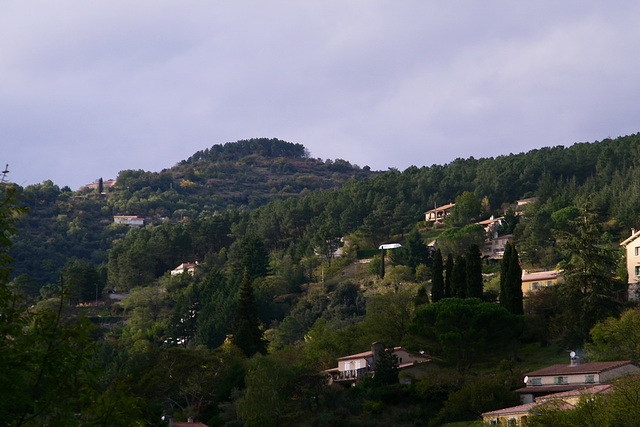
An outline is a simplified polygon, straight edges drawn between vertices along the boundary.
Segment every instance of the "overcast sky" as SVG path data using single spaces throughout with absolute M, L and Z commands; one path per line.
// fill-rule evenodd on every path
M 595 141 L 640 132 L 640 1 L 434 1 L 420 0 L 162 1 L 7 0 L 0 2 L 0 164 L 9 163 L 10 179 L 23 186 L 48 180 L 74 189 L 101 178 L 115 178 L 122 169 L 162 170 L 211 145 L 257 137 L 274 137 L 306 146 L 313 157 L 341 159 L 377 170 L 448 163 L 459 157 L 490 157 L 543 147 Z

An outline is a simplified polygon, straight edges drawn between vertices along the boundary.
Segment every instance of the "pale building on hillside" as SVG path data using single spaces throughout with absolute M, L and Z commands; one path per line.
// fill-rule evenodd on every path
M 139 217 L 134 215 L 116 215 L 112 218 L 114 219 L 114 223 L 118 224 L 127 225 L 131 227 L 140 227 L 144 225 L 144 218 Z
M 444 222 L 444 220 L 451 212 L 452 207 L 456 204 L 452 203 L 440 206 L 425 212 L 425 222 L 432 222 L 436 224 L 440 224 Z
M 619 244 L 625 248 L 626 256 L 626 266 L 628 277 L 628 299 L 632 301 L 636 301 L 640 300 L 640 289 L 639 285 L 640 281 L 640 230 L 631 229 L 631 236 Z
M 522 292 L 525 297 L 532 293 L 557 284 L 561 281 L 563 270 L 557 270 L 534 272 L 528 272 L 524 269 L 522 272 Z

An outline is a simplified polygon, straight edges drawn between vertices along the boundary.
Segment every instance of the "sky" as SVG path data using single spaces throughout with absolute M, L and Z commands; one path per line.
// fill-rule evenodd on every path
M 61 187 L 68 185 L 74 190 L 101 177 L 106 180 L 129 168 L 161 172 L 205 147 L 263 136 L 303 144 L 314 158 L 341 159 L 377 170 L 448 163 L 457 158 L 494 157 L 544 147 L 596 141 L 640 132 L 640 2 L 484 0 L 465 1 L 403 0 L 229 1 L 207 0 L 111 0 L 107 1 L 59 0 L 9 0 L 0 2 L 0 165 L 9 164 L 10 180 L 24 186 L 50 180 Z

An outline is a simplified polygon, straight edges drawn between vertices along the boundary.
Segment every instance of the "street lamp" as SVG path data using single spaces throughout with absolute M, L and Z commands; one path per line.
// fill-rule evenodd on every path
M 394 249 L 402 247 L 402 245 L 398 243 L 391 243 L 389 244 L 383 244 L 379 246 L 379 250 L 381 251 L 381 271 L 380 278 L 383 279 L 385 274 L 385 262 L 384 258 L 385 250 L 390 249 Z

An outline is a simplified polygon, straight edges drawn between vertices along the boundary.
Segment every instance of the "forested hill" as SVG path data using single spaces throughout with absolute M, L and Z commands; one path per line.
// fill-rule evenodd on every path
M 367 166 L 362 168 L 342 159 L 312 159 L 304 146 L 276 139 L 257 138 L 213 146 L 196 153 L 172 167 L 159 172 L 138 170 L 122 170 L 113 186 L 104 185 L 101 192 L 97 183 L 72 192 L 68 187 L 61 188 L 51 181 L 27 186 L 24 191 L 30 212 L 19 225 L 20 232 L 15 238 L 13 253 L 16 260 L 13 270 L 15 276 L 26 274 L 35 280 L 34 287 L 57 281 L 59 269 L 70 259 L 75 258 L 97 264 L 106 263 L 108 250 L 113 241 L 128 231 L 127 226 L 113 226 L 113 215 L 134 215 L 145 218 L 147 224 L 186 221 L 232 210 L 249 211 L 274 200 L 298 198 L 318 190 L 338 189 L 347 181 L 366 179 L 377 174 Z
M 194 163 L 198 161 L 207 160 L 212 162 L 223 161 L 237 161 L 247 156 L 254 155 L 270 158 L 276 158 L 280 157 L 294 159 L 301 159 L 309 157 L 309 151 L 301 144 L 295 144 L 275 139 L 257 138 L 259 139 L 242 140 L 235 142 L 215 145 L 212 147 L 195 153 L 186 160 L 182 161 L 181 164 L 187 164 Z
M 116 401 L 118 424 L 137 425 L 139 419 L 158 420 L 161 410 L 180 418 L 195 415 L 210 425 L 237 424 L 284 425 L 331 424 L 406 425 L 473 420 L 486 411 L 517 404 L 519 398 L 510 392 L 522 385 L 522 373 L 548 365 L 548 357 L 583 347 L 594 325 L 624 308 L 618 298 L 626 284 L 617 254 L 618 243 L 640 224 L 640 134 L 597 142 L 545 148 L 493 158 L 459 158 L 445 165 L 417 166 L 375 174 L 342 161 L 311 160 L 300 145 L 271 140 L 252 140 L 205 150 L 162 172 L 122 171 L 115 186 L 72 192 L 49 181 L 22 189 L 3 183 L 8 204 L 0 223 L 11 232 L 12 219 L 20 218 L 10 253 L 16 260 L 4 293 L 6 307 L 22 299 L 9 297 L 9 289 L 25 296 L 25 315 L 5 316 L 11 331 L 9 360 L 34 362 L 13 364 L 6 409 L 17 399 L 42 424 L 52 421 L 48 414 L 63 409 L 77 424 L 80 411 L 90 420 L 112 412 Z M 348 392 L 324 387 L 318 373 L 335 365 L 336 358 L 365 351 L 374 341 L 428 353 L 437 369 L 410 387 L 396 387 L 398 379 L 377 374 Z M 533 300 L 523 317 L 521 298 L 509 298 L 509 289 L 521 289 L 519 280 L 503 286 L 502 266 L 481 259 L 487 234 L 478 221 L 504 215 L 504 223 L 491 230 L 491 237 L 511 235 L 505 254 L 507 276 L 520 278 L 521 269 L 563 268 L 566 280 Z M 442 225 L 424 222 L 424 211 L 449 202 L 456 203 Z M 145 216 L 144 227 L 131 227 L 113 222 L 118 213 Z M 85 338 L 72 320 L 87 315 L 100 327 Z M 613 345 L 615 352 L 597 356 L 625 360 L 638 357 L 619 352 L 624 346 Z M 402 243 L 385 257 L 377 251 L 379 243 Z M 22 192 L 30 212 L 13 205 L 13 194 Z M 521 211 L 510 209 L 521 198 L 531 198 Z M 108 407 L 83 409 L 89 402 L 105 402 Z M 248 359 L 268 345 L 267 356 Z M 430 251 L 426 244 L 435 240 L 437 251 Z M 265 394 L 276 399 L 262 406 Z M 442 340 L 451 334 L 465 339 Z M 515 346 L 533 351 L 515 353 Z M 392 361 L 382 372 L 394 371 Z M 25 323 L 33 313 L 33 328 Z M 176 267 L 187 271 L 173 276 Z
M 232 208 L 244 208 L 253 209 L 274 200 L 303 196 L 313 191 L 338 188 L 347 181 L 363 179 L 375 175 L 368 167 L 361 168 L 341 159 L 325 160 L 310 158 L 305 148 L 300 144 L 294 144 L 279 140 L 262 138 L 215 145 L 209 149 L 200 151 L 170 168 L 157 173 L 138 170 L 126 170 L 119 173 L 116 185 L 107 191 L 115 213 L 122 214 L 132 214 L 148 217 L 173 217 L 178 210 L 181 218 L 187 217 L 194 218 Z
M 402 235 L 422 219 L 423 211 L 452 201 L 466 191 L 485 201 L 483 215 L 502 215 L 502 207 L 524 197 L 539 197 L 529 225 L 522 225 L 517 232 L 530 262 L 545 266 L 555 259 L 540 248 L 548 245 L 555 212 L 574 205 L 577 199 L 588 197 L 612 237 L 618 238 L 637 226 L 640 206 L 640 134 L 603 141 L 537 149 L 529 152 L 482 159 L 460 158 L 448 164 L 408 168 L 403 172 L 393 170 L 376 175 L 366 167 L 360 168 L 344 160 L 326 161 L 309 158 L 302 146 L 272 139 L 257 139 L 216 146 L 195 154 L 172 168 L 160 172 L 122 171 L 115 186 L 106 190 L 104 194 L 85 188 L 77 192 L 62 191 L 51 181 L 25 188 L 31 210 L 22 223 L 14 248 L 14 274 L 28 274 L 40 284 L 56 280 L 59 268 L 71 257 L 97 264 L 106 262 L 106 249 L 128 229 L 112 226 L 113 215 L 126 214 L 173 222 L 208 218 L 216 212 L 225 213 L 225 227 L 238 233 L 255 233 L 272 250 L 289 250 L 298 259 L 314 251 L 313 242 L 338 238 L 354 233 L 364 236 L 361 247 L 374 247 L 377 243 Z M 158 269 L 183 261 L 169 257 Z M 252 214 L 238 216 L 236 207 Z

